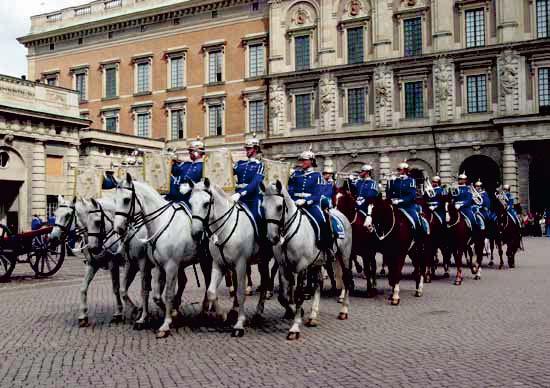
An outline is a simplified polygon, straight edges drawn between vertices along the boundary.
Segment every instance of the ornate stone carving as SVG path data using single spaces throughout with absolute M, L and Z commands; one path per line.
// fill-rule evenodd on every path
M 499 89 L 498 108 L 499 114 L 504 115 L 519 113 L 520 109 L 520 92 L 519 88 L 520 66 L 520 57 L 513 50 L 505 50 L 498 58 L 497 62 L 499 83 L 498 88 Z
M 333 102 L 333 88 L 329 79 L 322 79 L 320 83 L 320 89 L 321 99 L 320 97 L 321 105 L 321 112 L 323 113 L 327 112 L 330 108 L 330 106 Z
M 401 3 L 406 3 L 407 6 L 415 6 L 417 4 L 417 0 L 401 0 Z
M 447 58 L 443 57 L 435 61 L 433 70 L 434 84 L 435 110 L 435 114 L 438 121 L 446 121 L 453 118 L 453 102 L 454 96 L 453 92 L 454 72 L 454 67 L 452 62 Z
M 359 0 L 350 0 L 346 5 L 344 9 L 344 14 L 353 17 L 357 16 L 361 14 L 363 9 L 363 5 L 361 1 Z
M 293 15 L 291 20 L 294 24 L 299 25 L 303 25 L 307 23 L 311 20 L 311 16 L 310 16 L 308 11 L 303 7 L 302 6 L 298 6 Z
M 319 85 L 320 93 L 320 97 L 321 127 L 322 131 L 332 131 L 335 127 L 336 109 L 335 105 L 336 99 L 336 84 L 334 80 L 329 78 L 321 78 Z
M 374 74 L 374 84 L 376 103 L 375 112 L 376 110 L 376 122 L 377 126 L 389 126 L 392 122 L 392 107 L 393 99 L 392 101 L 393 87 L 393 72 L 386 65 L 381 65 L 376 68 Z
M 284 91 L 281 85 L 277 83 L 273 83 L 270 87 L 269 100 L 269 111 L 272 127 L 275 133 L 279 133 L 283 131 L 284 116 L 285 98 Z

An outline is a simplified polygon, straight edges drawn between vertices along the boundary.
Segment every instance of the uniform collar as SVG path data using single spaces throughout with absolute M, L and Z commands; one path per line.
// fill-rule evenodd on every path
M 257 159 L 255 157 L 251 157 L 247 159 L 249 160 L 247 161 L 252 162 L 257 162 Z
M 200 163 L 204 162 L 203 161 L 202 157 L 201 159 L 199 159 L 192 161 L 193 164 Z
M 406 179 L 410 177 L 407 175 L 400 175 L 399 178 L 402 179 Z

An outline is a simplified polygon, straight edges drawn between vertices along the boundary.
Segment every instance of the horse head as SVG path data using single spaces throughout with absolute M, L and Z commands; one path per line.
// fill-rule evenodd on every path
M 375 230 L 378 236 L 384 236 L 390 233 L 395 225 L 396 222 L 395 217 L 395 210 L 390 200 L 377 197 L 372 203 L 368 205 L 368 211 L 365 226 L 370 230 Z
M 180 188 L 180 192 L 186 193 L 191 189 L 191 195 L 189 201 L 192 211 L 192 229 L 191 234 L 196 241 L 201 239 L 205 230 L 208 226 L 209 221 L 212 211 L 214 197 L 213 196 L 211 184 L 209 179 L 205 178 L 204 180 L 197 183 L 196 184 L 191 181 L 184 182 Z
M 103 249 L 104 244 L 108 237 L 108 233 L 112 230 L 112 222 L 107 210 L 99 202 L 92 198 L 87 205 L 87 216 L 85 219 L 85 226 L 88 232 L 88 248 L 93 255 L 99 255 Z
M 50 238 L 53 241 L 57 241 L 61 239 L 63 235 L 65 235 L 69 232 L 71 228 L 76 222 L 76 198 L 75 196 L 71 202 L 65 200 L 63 196 L 59 195 L 58 198 L 58 207 L 54 214 L 55 220 L 55 224 L 50 234 Z
M 264 210 L 267 223 L 267 236 L 270 242 L 275 245 L 281 242 L 286 217 L 290 206 L 294 206 L 293 201 L 287 201 L 288 194 L 283 187 L 281 182 L 278 180 L 265 186 L 262 182 L 260 188 L 264 193 L 264 199 L 262 205 Z
M 115 232 L 121 236 L 125 235 L 129 224 L 133 218 L 135 213 L 137 200 L 133 178 L 128 172 L 126 178 L 120 181 L 117 186 L 114 198 L 115 206 L 115 211 L 114 226 Z
M 335 207 L 347 217 L 350 221 L 354 219 L 355 213 L 355 199 L 349 188 L 347 181 L 344 181 L 343 186 L 336 188 L 335 201 Z
M 459 207 L 456 203 L 451 195 L 452 194 L 450 194 L 445 197 L 445 203 L 446 219 L 447 225 L 452 225 L 456 224 L 459 220 L 460 215 L 459 211 Z

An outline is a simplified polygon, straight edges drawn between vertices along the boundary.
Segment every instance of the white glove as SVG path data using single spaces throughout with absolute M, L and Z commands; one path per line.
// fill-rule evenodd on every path
M 458 210 L 459 209 L 463 206 L 463 202 L 456 202 L 455 204 L 455 208 Z
M 237 202 L 240 200 L 241 196 L 241 195 L 242 194 L 236 193 L 231 196 L 232 201 Z
M 393 205 L 397 205 L 403 201 L 403 200 L 395 198 L 394 198 L 391 200 Z
M 188 183 L 184 183 L 180 185 L 180 193 L 184 195 L 186 195 L 191 189 L 190 185 Z
M 306 203 L 305 199 L 299 199 L 295 201 L 295 204 L 299 207 L 303 207 Z
M 362 197 L 358 197 L 356 201 L 356 203 L 359 207 L 360 206 L 365 202 L 365 199 Z

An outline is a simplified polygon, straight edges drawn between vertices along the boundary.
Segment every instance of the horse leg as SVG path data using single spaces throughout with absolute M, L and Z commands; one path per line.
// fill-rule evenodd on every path
M 265 305 L 265 301 L 267 298 L 267 294 L 269 286 L 270 279 L 269 268 L 269 259 L 260 259 L 258 264 L 258 268 L 260 275 L 260 295 L 257 306 L 255 316 L 255 320 L 261 319 L 263 314 Z
M 504 268 L 503 253 L 503 242 L 502 240 L 498 240 L 497 243 L 498 250 L 500 262 L 499 269 L 503 269 Z
M 390 297 L 390 304 L 396 306 L 400 304 L 400 298 L 399 294 L 400 290 L 399 281 L 400 283 L 401 272 L 403 264 L 399 264 L 397 261 L 398 259 L 404 263 L 404 256 L 401 260 L 396 257 L 392 257 L 388 259 L 388 281 L 390 286 L 392 290 L 392 294 Z
M 235 267 L 235 271 L 237 280 L 236 289 L 237 293 L 238 313 L 237 321 L 233 328 L 231 336 L 234 337 L 242 337 L 244 334 L 245 310 L 244 306 L 246 295 L 245 287 L 247 275 L 247 267 L 249 267 L 245 260 L 240 260 Z
M 342 297 L 341 308 L 338 317 L 339 320 L 347 320 L 349 316 L 349 295 L 353 282 L 353 276 L 351 266 L 351 262 L 349 268 L 345 268 L 343 265 L 343 271 L 342 277 L 343 283 L 343 293 Z M 341 263 L 343 264 L 343 258 Z
M 269 287 L 267 291 L 267 294 L 266 299 L 271 299 L 273 295 L 274 289 L 274 285 L 275 277 L 279 268 L 279 266 L 276 260 L 274 260 L 274 264 L 271 268 L 269 279 Z
M 80 313 L 78 319 L 79 327 L 87 327 L 89 324 L 88 317 L 87 294 L 89 286 L 94 277 L 99 269 L 99 267 L 91 265 L 88 261 L 85 274 L 80 290 Z
M 233 275 L 232 271 L 226 271 L 224 277 L 225 275 L 225 280 L 226 286 L 229 290 L 230 297 L 235 297 L 235 289 L 233 279 Z
M 160 266 L 156 266 L 155 279 L 154 285 L 155 284 L 153 295 L 153 301 L 161 311 L 165 311 L 166 307 L 162 297 L 162 294 L 165 288 L 166 280 L 166 274 L 165 269 Z
M 473 266 L 474 279 L 477 280 L 481 280 L 482 262 L 484 254 L 485 244 L 485 240 L 484 238 L 480 240 L 482 241 L 478 241 L 474 246 L 476 253 L 476 257 L 477 259 L 475 265 L 475 269 Z
M 302 317 L 303 311 L 302 307 L 304 299 L 304 288 L 306 280 L 306 270 L 299 272 L 296 286 L 295 295 L 296 309 L 294 313 L 294 320 L 292 325 L 287 335 L 287 340 L 295 340 L 299 339 L 300 335 L 300 326 L 302 322 Z
M 495 244 L 495 240 L 494 238 L 490 238 L 489 240 L 490 250 L 490 261 L 488 265 L 491 267 L 494 266 L 494 254 Z
M 219 317 L 224 318 L 221 313 L 218 304 L 217 291 L 219 287 L 221 282 L 224 277 L 220 268 L 218 264 L 213 261 L 211 265 L 211 274 L 208 285 L 206 296 L 208 303 L 205 312 L 211 311 L 213 307 L 215 310 Z
M 288 273 L 286 269 L 282 267 L 279 267 L 279 289 L 278 300 L 281 305 L 285 310 L 285 315 L 284 313 L 283 319 L 291 319 L 294 315 L 294 311 L 291 306 L 290 301 L 291 283 L 293 279 L 291 279 L 292 274 Z
M 173 261 L 169 261 L 165 267 L 166 286 L 165 295 L 165 306 L 166 304 L 164 321 L 162 325 L 159 329 L 157 334 L 157 338 L 163 338 L 167 337 L 170 333 L 170 327 L 172 323 L 173 312 L 174 306 L 173 304 L 177 277 L 178 277 L 179 266 L 175 263 Z
M 136 316 L 138 309 L 131 299 L 128 293 L 130 286 L 134 280 L 137 273 L 139 269 L 133 260 L 127 259 L 125 263 L 123 272 L 122 273 L 122 280 L 121 295 L 126 311 L 130 311 L 131 316 Z
M 318 326 L 319 322 L 319 316 L 320 294 L 320 290 L 322 286 L 323 282 L 323 276 L 321 266 L 317 269 L 310 269 L 316 271 L 317 280 L 314 284 L 314 293 L 311 306 L 311 309 L 308 320 L 306 321 L 305 325 L 309 327 L 314 327 Z
M 141 275 L 141 286 L 142 308 L 141 314 L 134 324 L 134 330 L 142 330 L 145 326 L 146 323 L 149 316 L 149 296 L 151 288 L 151 278 L 152 264 L 145 258 L 140 258 L 138 262 L 139 268 Z
M 423 295 L 424 277 L 426 274 L 426 267 L 425 263 L 424 252 L 420 246 L 418 251 L 413 254 L 414 258 L 413 262 L 414 264 L 416 277 L 415 282 L 416 280 L 416 285 L 415 296 L 420 297 Z
M 336 281 L 338 269 L 338 267 L 335 272 L 334 267 L 334 263 L 330 262 L 332 263 L 326 263 L 324 267 L 330 280 L 331 286 L 331 291 L 332 293 L 336 293 L 337 287 L 337 279 Z M 323 288 L 323 283 L 321 283 L 321 291 Z M 321 270 L 321 277 L 322 275 L 322 268 Z
M 516 245 L 515 241 L 514 243 L 511 243 L 507 244 L 507 249 L 506 254 L 508 261 L 508 265 L 510 269 L 516 268 L 515 267 L 515 254 L 519 248 L 519 241 Z
M 116 310 L 112 318 L 111 323 L 121 323 L 123 320 L 123 305 L 120 292 L 120 266 L 113 262 L 110 269 L 113 292 L 115 297 L 116 305 Z
M 246 269 L 246 277 L 247 283 L 246 290 L 245 292 L 247 296 L 249 296 L 253 294 L 253 285 L 251 271 L 252 273 L 252 268 L 250 264 L 247 264 Z
M 173 318 L 177 317 L 180 313 L 180 309 L 182 297 L 184 291 L 188 280 L 185 271 L 185 267 L 181 263 L 177 273 L 177 291 L 174 297 L 173 302 L 173 308 L 172 310 Z
M 463 279 L 462 268 L 462 257 L 465 251 L 461 248 L 456 248 L 454 255 L 456 270 L 456 276 L 454 284 L 458 286 L 462 284 Z

